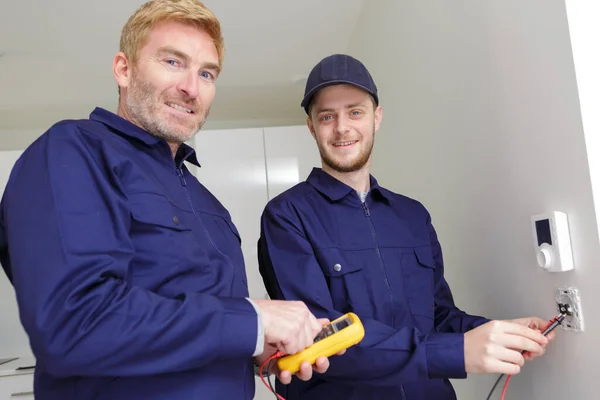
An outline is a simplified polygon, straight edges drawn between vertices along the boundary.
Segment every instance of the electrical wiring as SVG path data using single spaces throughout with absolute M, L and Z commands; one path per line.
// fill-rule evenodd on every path
M 260 371 L 259 374 L 264 385 L 275 395 L 277 400 L 284 400 L 286 399 L 277 393 L 273 383 L 272 384 L 270 374 L 273 365 L 276 361 L 276 359 L 285 355 L 285 353 L 278 351 L 264 361 L 260 367 Z M 567 314 L 562 313 L 549 321 L 547 325 L 541 330 L 544 337 L 562 323 Z M 494 392 L 501 381 L 505 374 L 501 374 L 496 381 L 493 386 L 486 399 L 489 400 L 492 398 Z M 505 398 L 510 380 L 512 376 L 510 375 L 506 378 L 501 396 L 501 400 L 505 400 Z M 269 373 L 265 382 L 263 371 L 266 368 Z M 522 354 L 525 355 L 529 352 L 523 350 Z
M 502 393 L 501 394 L 501 399 L 504 400 L 505 398 L 506 393 L 508 388 L 508 385 L 512 376 L 508 376 L 505 382 Z
M 541 330 L 542 334 L 545 336 L 555 329 L 559 325 L 562 323 L 567 314 L 562 313 L 550 320 L 546 326 Z M 486 399 L 486 400 L 490 400 L 496 388 L 502 379 L 506 374 L 501 374 L 496 381 Z M 508 387 L 512 375 L 509 375 L 505 381 L 501 395 L 501 400 L 505 400 L 505 397 Z M 524 355 L 528 354 L 527 350 L 522 352 L 523 356 Z
M 494 393 L 496 388 L 502 379 L 505 375 L 506 374 L 501 374 L 496 381 L 485 400 L 490 400 L 492 397 L 493 393 Z
M 279 395 L 276 392 L 276 390 L 274 384 L 275 383 L 271 383 L 271 376 L 270 373 L 267 377 L 267 381 L 269 385 L 271 392 L 275 393 L 278 399 L 279 399 Z M 272 366 L 275 361 L 276 360 L 271 360 L 270 362 L 269 360 L 267 367 L 267 371 L 271 371 L 272 370 Z
M 259 374 L 264 385 L 275 395 L 277 400 L 286 400 L 282 396 L 277 393 L 274 385 L 271 381 L 270 373 L 273 365 L 277 358 L 282 357 L 286 353 L 278 351 L 265 360 L 260 367 Z M 267 377 L 267 381 L 265 381 L 263 371 L 265 367 L 269 374 Z

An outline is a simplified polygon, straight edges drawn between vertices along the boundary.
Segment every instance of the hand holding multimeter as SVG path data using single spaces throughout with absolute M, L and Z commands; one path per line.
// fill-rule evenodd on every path
M 277 352 L 262 363 L 261 368 L 261 377 L 263 368 L 267 365 L 267 371 L 271 371 L 271 364 L 275 361 L 280 371 L 286 371 L 292 374 L 298 373 L 300 378 L 299 370 L 304 362 L 314 366 L 315 370 L 319 372 L 318 361 L 320 357 L 329 357 L 337 354 L 341 354 L 348 348 L 359 343 L 363 338 L 365 333 L 363 325 L 357 315 L 353 313 L 348 313 L 323 326 L 322 330 L 314 339 L 312 345 L 298 353 L 287 355 L 281 352 Z M 275 392 L 269 377 L 266 383 L 263 376 L 263 382 L 271 391 Z M 283 398 L 276 394 L 277 398 L 281 400 Z
M 364 336 L 364 328 L 360 320 L 356 314 L 352 313 L 348 313 L 326 325 L 323 328 L 314 340 L 313 345 L 298 353 L 284 356 L 278 359 L 277 364 L 280 369 L 294 373 L 298 371 L 302 362 L 306 361 L 313 365 L 320 356 L 328 357 L 336 354 L 360 342 Z

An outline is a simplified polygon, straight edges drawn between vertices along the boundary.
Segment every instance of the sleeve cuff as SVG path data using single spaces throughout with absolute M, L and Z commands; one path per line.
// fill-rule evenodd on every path
M 221 336 L 221 353 L 224 358 L 231 357 L 239 357 L 243 354 L 250 356 L 251 352 L 256 352 L 256 335 L 258 322 L 255 310 L 251 304 L 243 298 L 220 298 L 226 311 L 222 323 L 220 332 Z
M 443 378 L 452 379 L 461 379 L 466 378 L 464 355 L 464 334 L 460 333 L 437 333 L 429 336 L 426 345 L 426 352 L 428 375 L 430 379 L 439 379 Z
M 255 350 L 252 357 L 255 357 L 263 353 L 264 349 L 264 328 L 262 320 L 262 314 L 259 307 L 257 306 L 255 302 L 248 298 L 246 299 L 253 307 L 256 312 L 257 316 L 257 338 Z

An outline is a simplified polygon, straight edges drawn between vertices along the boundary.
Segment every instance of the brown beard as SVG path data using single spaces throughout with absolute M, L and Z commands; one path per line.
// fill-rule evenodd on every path
M 202 115 L 202 117 L 196 126 L 187 132 L 177 132 L 172 129 L 166 121 L 160 120 L 156 116 L 155 106 L 161 103 L 160 97 L 158 96 L 156 87 L 151 82 L 136 78 L 136 74 L 134 72 L 128 92 L 126 100 L 126 104 L 133 119 L 143 127 L 148 132 L 154 136 L 163 139 L 168 142 L 173 142 L 182 143 L 191 139 L 201 128 L 204 124 L 208 116 L 209 110 L 204 110 L 195 102 L 182 100 L 181 103 L 192 105 L 195 113 Z
M 318 146 L 322 161 L 326 165 L 333 170 L 338 172 L 345 173 L 354 172 L 359 170 L 363 168 L 368 161 L 371 155 L 374 144 L 374 140 L 375 124 L 373 126 L 373 133 L 371 142 L 369 147 L 365 149 L 359 155 L 351 164 L 342 164 L 329 157 L 322 149 L 321 146 Z

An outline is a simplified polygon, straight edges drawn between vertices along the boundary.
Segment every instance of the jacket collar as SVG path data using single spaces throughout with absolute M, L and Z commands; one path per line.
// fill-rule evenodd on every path
M 166 143 L 163 139 L 157 138 L 145 130 L 129 121 L 116 114 L 97 106 L 90 115 L 90 119 L 100 122 L 110 128 L 117 133 L 130 139 L 140 141 L 148 146 L 155 146 L 162 142 Z M 187 161 L 199 167 L 200 165 L 197 160 L 195 150 L 187 144 L 183 143 L 178 150 L 176 158 L 179 162 Z
M 353 188 L 340 181 L 327 173 L 320 168 L 314 167 L 308 177 L 307 182 L 332 201 L 337 201 L 343 198 L 349 194 L 356 191 Z M 380 187 L 376 179 L 371 175 L 369 175 L 370 183 L 370 192 L 375 193 L 389 203 L 392 199 L 384 188 Z

